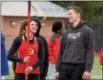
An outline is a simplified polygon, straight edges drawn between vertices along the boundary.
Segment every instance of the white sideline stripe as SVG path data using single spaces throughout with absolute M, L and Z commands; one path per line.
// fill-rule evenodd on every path
M 102 78 L 102 76 L 91 76 L 91 78 Z
M 8 64 L 12 64 L 12 62 L 10 61 L 8 61 Z

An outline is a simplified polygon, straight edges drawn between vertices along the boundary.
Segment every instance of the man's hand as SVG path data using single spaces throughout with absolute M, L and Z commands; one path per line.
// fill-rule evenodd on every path
M 101 69 L 103 69 L 103 65 L 101 65 Z
M 33 69 L 31 66 L 29 68 L 28 66 L 25 70 L 25 74 L 29 74 Z
M 59 72 L 56 72 L 55 75 L 55 80 L 58 80 L 59 78 Z
M 83 74 L 82 78 L 84 79 L 82 80 L 90 80 L 91 74 L 90 72 L 85 71 Z

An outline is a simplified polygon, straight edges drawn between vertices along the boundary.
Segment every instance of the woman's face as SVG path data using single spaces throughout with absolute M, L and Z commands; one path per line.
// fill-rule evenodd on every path
M 30 30 L 32 33 L 36 33 L 38 29 L 38 23 L 34 21 L 31 21 L 30 24 Z

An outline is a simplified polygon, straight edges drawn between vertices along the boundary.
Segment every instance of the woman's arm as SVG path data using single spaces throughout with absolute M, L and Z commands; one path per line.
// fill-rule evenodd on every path
M 12 45 L 8 53 L 8 60 L 12 61 L 23 62 L 23 59 L 19 58 L 13 54 L 15 54 L 15 53 L 18 49 L 21 44 L 22 40 L 22 37 L 18 36 L 20 37 L 16 37 L 12 44 Z

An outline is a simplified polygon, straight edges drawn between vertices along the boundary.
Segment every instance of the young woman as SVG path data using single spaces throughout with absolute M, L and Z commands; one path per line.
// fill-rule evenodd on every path
M 30 22 L 30 26 L 29 41 L 29 46 L 27 43 L 27 21 L 25 21 L 25 22 L 21 24 L 21 29 L 19 30 L 23 30 L 23 34 L 22 31 L 19 36 L 15 38 L 11 47 L 8 54 L 8 59 L 12 61 L 17 61 L 17 63 L 16 67 L 14 80 L 25 80 L 25 74 L 29 75 L 28 76 L 28 80 L 40 80 L 40 70 L 39 66 L 43 63 L 44 59 L 44 53 L 42 40 L 36 37 L 36 33 L 38 24 L 33 21 Z M 18 52 L 18 56 L 19 57 L 15 56 L 14 55 L 17 50 Z
M 30 19 L 39 25 L 37 26 L 36 37 L 39 37 L 43 41 L 43 46 L 44 46 L 44 55 L 45 55 L 45 59 L 44 62 L 41 64 L 41 66 L 40 66 L 40 78 L 41 80 L 46 80 L 47 72 L 48 72 L 48 65 L 49 65 L 49 60 L 48 60 L 48 57 L 49 57 L 49 52 L 48 52 L 48 45 L 47 45 L 47 42 L 45 38 L 38 33 L 40 33 L 40 29 L 41 29 L 41 23 L 36 19 L 33 18 L 33 19 Z M 13 62 L 13 69 L 15 74 L 16 64 L 17 62 Z M 21 28 L 20 30 L 20 33 L 19 34 L 24 34 L 25 32 L 24 29 Z M 17 57 L 18 55 L 16 55 Z M 16 53 L 17 54 L 17 53 Z
M 57 59 L 58 55 L 61 42 L 61 39 L 63 31 L 63 26 L 62 22 L 58 21 L 57 21 L 53 23 L 52 30 L 54 33 L 51 38 L 50 38 L 48 42 L 49 54 L 49 68 L 48 75 L 48 79 L 53 80 L 54 80 L 55 77 L 54 77 L 56 70 L 55 71 L 55 66 Z
M 40 76 L 40 80 L 46 80 L 48 70 L 49 62 L 49 54 L 47 40 L 41 35 L 40 34 L 41 24 L 37 19 L 33 19 L 31 20 L 35 22 L 40 25 L 38 25 L 38 31 L 37 29 L 36 36 L 38 37 L 43 41 L 44 53 L 45 57 L 44 62 L 41 64 L 40 69 L 40 73 L 41 71 Z

